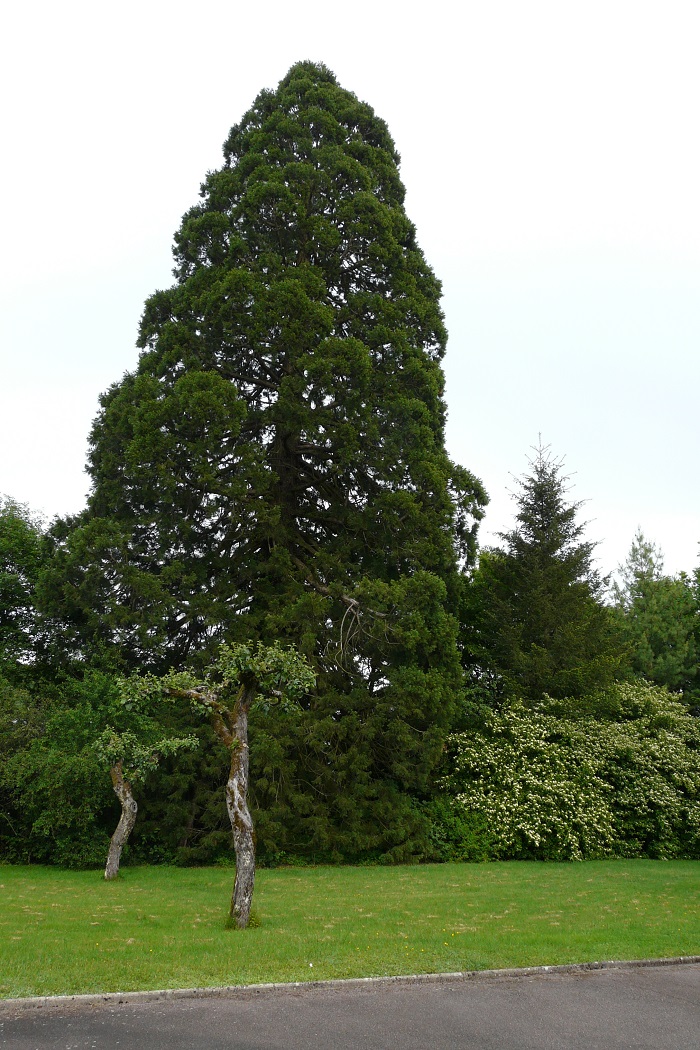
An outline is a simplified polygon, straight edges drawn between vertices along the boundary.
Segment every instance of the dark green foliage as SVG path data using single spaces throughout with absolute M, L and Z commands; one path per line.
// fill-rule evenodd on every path
M 22 849 L 26 834 L 26 822 L 19 806 L 14 782 L 6 771 L 9 763 L 17 753 L 22 752 L 41 731 L 41 710 L 26 690 L 18 687 L 4 676 L 0 676 L 0 859 L 13 861 L 22 859 Z
M 430 846 L 426 859 L 430 861 L 475 863 L 490 860 L 494 851 L 494 840 L 489 828 L 487 818 L 481 813 L 470 811 L 455 805 L 453 798 L 448 795 L 439 795 L 424 806 L 423 812 L 430 822 L 429 842 Z
M 620 569 L 621 579 L 613 586 L 613 596 L 616 610 L 620 619 L 622 636 L 627 644 L 631 669 L 637 675 L 684 695 L 685 701 L 693 705 L 700 702 L 700 604 L 691 580 L 684 573 L 676 577 L 664 575 L 662 555 L 655 546 L 647 541 L 640 529 L 636 535 L 626 562 Z
M 546 693 L 554 697 L 582 696 L 608 686 L 620 672 L 623 657 L 622 648 L 611 613 L 602 603 L 603 583 L 593 565 L 593 543 L 582 539 L 585 526 L 576 521 L 581 504 L 567 501 L 567 479 L 562 473 L 562 463 L 551 458 L 548 449 L 539 447 L 530 465 L 532 471 L 518 482 L 516 528 L 500 535 L 505 547 L 482 552 L 477 570 L 463 600 L 467 625 L 464 635 L 466 653 L 479 692 L 497 699 L 499 695 L 518 696 L 533 704 Z
M 109 839 L 118 811 L 108 776 L 92 744 L 105 726 L 104 709 L 116 696 L 113 684 L 103 677 L 94 676 L 84 682 L 66 681 L 61 688 L 35 693 L 16 689 L 0 681 L 2 759 L 0 763 L 0 795 L 5 803 L 0 828 L 0 855 L 5 860 L 55 863 L 70 867 L 103 866 Z
M 201 203 L 186 214 L 175 240 L 176 284 L 148 299 L 141 324 L 138 369 L 107 391 L 92 434 L 89 470 L 94 484 L 86 513 L 53 529 L 54 559 L 41 587 L 46 608 L 65 622 L 75 650 L 103 663 L 162 673 L 172 666 L 205 666 L 222 640 L 290 641 L 312 660 L 319 673 L 317 689 L 294 720 L 259 714 L 251 725 L 252 771 L 263 851 L 299 850 L 329 857 L 412 854 L 426 826 L 409 803 L 409 795 L 429 792 L 460 677 L 454 610 L 459 588 L 458 563 L 471 561 L 484 492 L 470 473 L 451 464 L 445 452 L 442 359 L 445 343 L 439 283 L 426 263 L 404 209 L 397 153 L 384 122 L 337 83 L 326 67 L 300 62 L 274 92 L 264 91 L 226 140 L 224 165 L 203 183 Z M 191 800 L 198 792 L 195 770 L 182 793 Z
M 197 752 L 182 754 L 171 760 L 165 759 L 148 783 L 147 790 L 139 800 L 139 817 L 130 839 L 129 854 L 133 861 L 150 863 L 165 862 L 186 866 L 213 863 L 220 859 L 232 862 L 233 853 L 230 823 L 227 814 L 223 789 L 230 761 L 226 748 L 214 737 L 208 725 L 194 726 L 188 704 L 173 704 L 169 722 L 172 732 L 194 732 L 200 742 Z

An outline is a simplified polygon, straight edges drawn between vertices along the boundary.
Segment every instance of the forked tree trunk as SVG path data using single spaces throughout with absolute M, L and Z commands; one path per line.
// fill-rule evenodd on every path
M 138 807 L 129 783 L 123 776 L 123 764 L 121 760 L 110 768 L 113 789 L 120 802 L 122 810 L 119 822 L 110 842 L 104 877 L 107 880 L 117 878 L 122 851 L 135 824 Z
M 227 810 L 232 827 L 236 860 L 236 873 L 230 911 L 230 916 L 240 930 L 246 928 L 249 922 L 255 879 L 255 846 L 253 822 L 247 804 L 247 796 L 249 772 L 248 725 L 248 713 L 255 694 L 255 687 L 243 687 L 234 707 L 231 723 L 232 740 L 230 744 L 231 764 L 226 789 Z

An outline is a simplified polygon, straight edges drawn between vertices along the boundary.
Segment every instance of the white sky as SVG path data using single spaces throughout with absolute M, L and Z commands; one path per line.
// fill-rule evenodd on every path
M 508 490 L 540 433 L 573 475 L 572 498 L 587 500 L 585 514 L 605 572 L 623 560 L 638 525 L 665 550 L 667 571 L 692 570 L 698 563 L 700 504 L 697 461 L 700 322 L 700 7 L 694 2 L 627 0 L 467 0 L 461 4 L 314 0 L 254 5 L 221 0 L 124 0 L 119 4 L 26 2 L 4 13 L 0 52 L 2 117 L 0 325 L 0 490 L 50 516 L 80 510 L 88 487 L 84 467 L 87 435 L 100 392 L 136 364 L 135 337 L 144 299 L 170 282 L 172 236 L 207 170 L 221 166 L 223 140 L 263 87 L 274 88 L 295 60 L 322 60 L 387 122 L 400 151 L 409 212 L 429 262 L 444 285 L 444 305 L 450 341 L 446 360 L 449 452 L 481 477 L 492 498 L 481 540 L 512 521 Z

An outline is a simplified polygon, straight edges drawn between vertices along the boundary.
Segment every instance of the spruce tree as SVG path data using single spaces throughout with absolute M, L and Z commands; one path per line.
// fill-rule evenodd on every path
M 576 697 L 607 687 L 617 676 L 622 660 L 622 649 L 609 611 L 603 604 L 604 582 L 596 571 L 593 558 L 595 544 L 583 538 L 585 525 L 577 520 L 581 503 L 568 501 L 568 478 L 563 473 L 563 461 L 554 458 L 547 447 L 539 446 L 529 463 L 530 471 L 517 482 L 515 528 L 499 535 L 504 545 L 483 552 L 466 602 L 472 618 L 465 632 L 466 649 L 477 677 L 492 683 L 491 695 L 517 696 L 530 703 L 537 703 L 545 693 L 555 698 Z
M 87 511 L 55 529 L 56 553 L 43 590 L 46 606 L 63 616 L 80 649 L 123 666 L 162 672 L 171 666 L 203 665 L 222 641 L 296 644 L 321 673 L 309 711 L 291 727 L 259 717 L 257 733 L 270 744 L 255 779 L 261 808 L 282 805 L 275 848 L 312 847 L 329 855 L 410 850 L 416 823 L 407 796 L 427 791 L 460 676 L 453 608 L 459 586 L 458 563 L 473 557 L 475 528 L 485 496 L 476 478 L 450 463 L 444 448 L 443 357 L 446 337 L 440 305 L 440 286 L 424 258 L 405 210 L 398 155 L 385 123 L 319 64 L 297 63 L 274 91 L 263 91 L 225 142 L 223 167 L 209 175 L 175 237 L 176 284 L 147 300 L 140 328 L 138 368 L 106 392 L 92 433 L 89 466 L 92 488 Z

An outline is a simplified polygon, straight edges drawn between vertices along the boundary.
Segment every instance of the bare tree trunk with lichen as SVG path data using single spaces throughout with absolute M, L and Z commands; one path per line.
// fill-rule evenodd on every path
M 236 860 L 236 872 L 229 917 L 240 930 L 249 924 L 255 877 L 255 840 L 253 824 L 247 802 L 249 772 L 248 717 L 252 703 L 258 695 L 273 699 L 290 701 L 312 687 L 316 677 L 305 658 L 290 648 L 285 650 L 279 645 L 265 646 L 258 642 L 254 649 L 249 645 L 221 646 L 219 660 L 216 666 L 223 678 L 220 688 L 207 682 L 191 686 L 191 673 L 174 674 L 164 684 L 165 693 L 189 698 L 198 711 L 209 715 L 214 731 L 229 751 L 230 767 L 225 793 L 228 813 L 232 828 Z M 238 689 L 235 701 L 230 707 L 231 689 L 237 683 Z
M 122 810 L 119 822 L 110 842 L 104 877 L 107 880 L 117 878 L 122 851 L 135 824 L 138 807 L 129 783 L 123 776 L 123 764 L 121 760 L 110 768 L 113 789 L 120 802 Z
M 247 797 L 249 774 L 248 713 L 256 694 L 256 683 L 251 681 L 242 685 L 232 711 L 228 710 L 220 703 L 215 693 L 202 691 L 199 696 L 206 699 L 212 718 L 213 728 L 229 751 L 231 757 L 229 775 L 225 790 L 227 809 L 232 828 L 236 863 L 236 872 L 230 910 L 230 918 L 240 930 L 246 928 L 249 922 L 255 879 L 255 843 L 253 822 L 248 808 Z
M 240 929 L 247 927 L 249 921 L 255 880 L 255 844 L 253 822 L 248 808 L 247 797 L 249 775 L 248 712 L 255 695 L 255 689 L 243 688 L 235 705 L 232 719 L 233 741 L 230 749 L 231 761 L 229 776 L 226 787 L 227 810 L 232 827 L 236 860 L 236 873 L 230 911 L 230 917 Z

